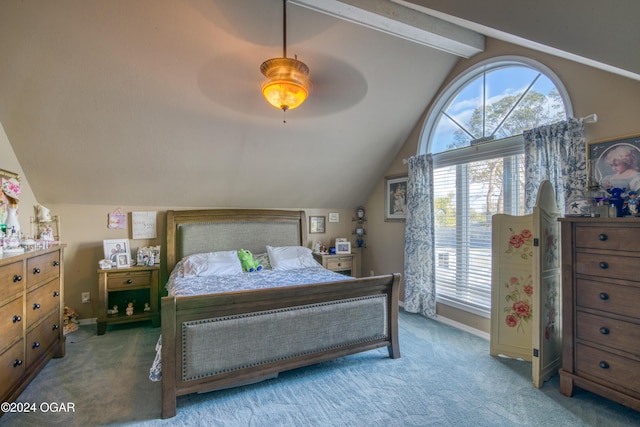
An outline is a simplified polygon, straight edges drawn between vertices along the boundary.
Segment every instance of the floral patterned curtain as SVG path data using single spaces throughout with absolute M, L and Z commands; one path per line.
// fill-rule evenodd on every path
M 404 309 L 409 312 L 418 313 L 432 318 L 436 313 L 435 271 L 433 204 L 433 165 L 431 153 L 408 158 L 408 162 L 407 209 L 405 236 L 404 267 L 404 284 L 405 292 Z
M 531 213 L 535 204 L 539 186 L 542 181 L 546 179 L 550 181 L 556 194 L 556 200 L 559 212 L 564 213 L 569 200 L 583 197 L 587 187 L 586 146 L 583 119 L 570 118 L 568 120 L 524 131 L 525 173 L 525 213 Z

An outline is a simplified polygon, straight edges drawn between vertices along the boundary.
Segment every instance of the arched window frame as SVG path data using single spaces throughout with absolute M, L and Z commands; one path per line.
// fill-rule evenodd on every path
M 513 160 L 506 160 L 508 157 L 522 155 L 524 151 L 524 142 L 522 134 L 454 149 L 433 154 L 433 163 L 434 171 L 440 168 L 454 167 L 456 175 L 461 173 L 463 185 L 456 180 L 457 207 L 456 212 L 456 250 L 448 255 L 446 249 L 442 253 L 447 260 L 452 259 L 454 263 L 442 263 L 446 268 L 455 270 L 452 276 L 442 280 L 445 291 L 437 291 L 439 302 L 485 317 L 490 317 L 490 309 L 487 305 L 487 294 L 490 300 L 490 282 L 481 286 L 486 286 L 485 291 L 477 289 L 477 283 L 470 284 L 478 279 L 470 269 L 468 253 L 471 249 L 469 237 L 470 221 L 470 211 L 460 199 L 469 192 L 467 165 L 491 159 L 501 158 L 505 159 L 504 168 L 508 165 L 512 174 L 515 170 Z M 457 95 L 463 89 L 484 73 L 510 66 L 527 67 L 544 75 L 554 84 L 564 105 L 565 117 L 573 117 L 573 111 L 569 96 L 562 82 L 552 70 L 535 60 L 518 56 L 500 56 L 481 61 L 463 72 L 446 86 L 428 111 L 421 133 L 418 146 L 418 154 L 430 153 L 435 131 L 442 112 Z M 504 185 L 505 197 L 510 200 L 519 199 L 519 190 L 505 181 Z M 438 289 L 438 269 L 436 265 L 436 289 Z M 468 289 L 457 289 L 461 282 L 463 288 L 469 284 Z M 436 253 L 440 255 L 436 241 Z M 489 242 L 491 234 L 489 223 Z M 440 257 L 437 262 L 440 266 Z M 467 295 L 462 297 L 456 295 Z

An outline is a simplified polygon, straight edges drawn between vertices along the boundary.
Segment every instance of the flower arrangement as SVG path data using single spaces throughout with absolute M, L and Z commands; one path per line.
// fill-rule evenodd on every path
M 506 314 L 505 321 L 508 327 L 516 328 L 517 333 L 524 332 L 524 323 L 528 323 L 531 319 L 533 315 L 533 310 L 531 302 L 531 298 L 534 293 L 531 274 L 525 281 L 522 277 L 511 277 L 505 285 L 509 292 L 505 297 L 506 303 L 504 310 Z

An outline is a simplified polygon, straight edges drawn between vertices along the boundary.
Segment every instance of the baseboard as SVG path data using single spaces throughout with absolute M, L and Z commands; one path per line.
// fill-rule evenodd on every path
M 79 325 L 89 325 L 96 324 L 97 322 L 97 318 L 88 318 L 84 319 L 79 319 L 78 322 Z
M 433 319 L 440 322 L 475 335 L 486 340 L 490 340 L 490 334 L 475 328 L 471 327 L 467 325 L 439 315 L 436 315 Z

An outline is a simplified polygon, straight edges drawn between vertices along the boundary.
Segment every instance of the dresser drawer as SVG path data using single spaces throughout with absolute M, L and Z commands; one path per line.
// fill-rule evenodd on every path
M 576 248 L 585 248 L 630 251 L 640 251 L 640 246 L 638 243 L 640 240 L 640 227 L 633 227 L 589 226 L 576 224 L 575 243 Z
M 27 366 L 29 367 L 43 355 L 59 337 L 61 329 L 59 313 L 58 310 L 49 315 L 44 321 L 27 334 L 26 347 L 26 352 Z
M 640 390 L 640 362 L 610 353 L 581 344 L 576 344 L 576 364 L 575 366 L 576 374 L 581 375 L 594 377 L 611 384 L 613 388 L 621 387 L 633 391 L 638 394 Z
M 327 261 L 327 269 L 335 271 L 350 270 L 352 269 L 352 256 L 344 257 L 332 258 Z
M 22 292 L 24 283 L 23 261 L 12 263 L 0 267 L 0 284 L 1 288 L 0 297 L 0 301 L 6 297 L 9 297 Z
M 588 341 L 630 353 L 640 355 L 640 324 L 637 324 L 577 311 L 577 320 L 576 331 L 578 339 Z
M 24 341 L 20 340 L 4 353 L 0 355 L 0 396 L 4 396 L 14 387 L 25 372 L 26 365 L 24 355 Z
M 27 286 L 30 288 L 49 281 L 55 278 L 58 278 L 60 274 L 60 251 L 55 251 L 27 259 Z
M 21 338 L 23 334 L 23 320 L 24 316 L 23 311 L 23 305 L 24 299 L 20 297 L 0 308 L 0 351 L 13 344 L 17 340 Z
M 580 252 L 576 252 L 576 261 L 575 266 L 577 274 L 588 275 L 634 281 L 640 278 L 638 274 L 638 258 L 616 255 L 605 255 Z
M 584 279 L 576 279 L 576 305 L 579 307 L 585 307 L 640 319 L 640 311 L 637 304 L 640 300 L 640 287 L 632 286 L 614 285 L 601 282 Z
M 48 315 L 51 311 L 60 307 L 60 285 L 58 279 L 55 279 L 50 282 L 38 288 L 33 290 L 27 294 L 26 312 L 27 324 L 27 328 L 31 327 L 31 326 L 44 316 Z
M 151 270 L 146 271 L 134 272 L 123 272 L 119 273 L 115 272 L 111 272 L 107 274 L 107 288 L 110 290 L 124 288 L 146 287 L 151 285 Z

